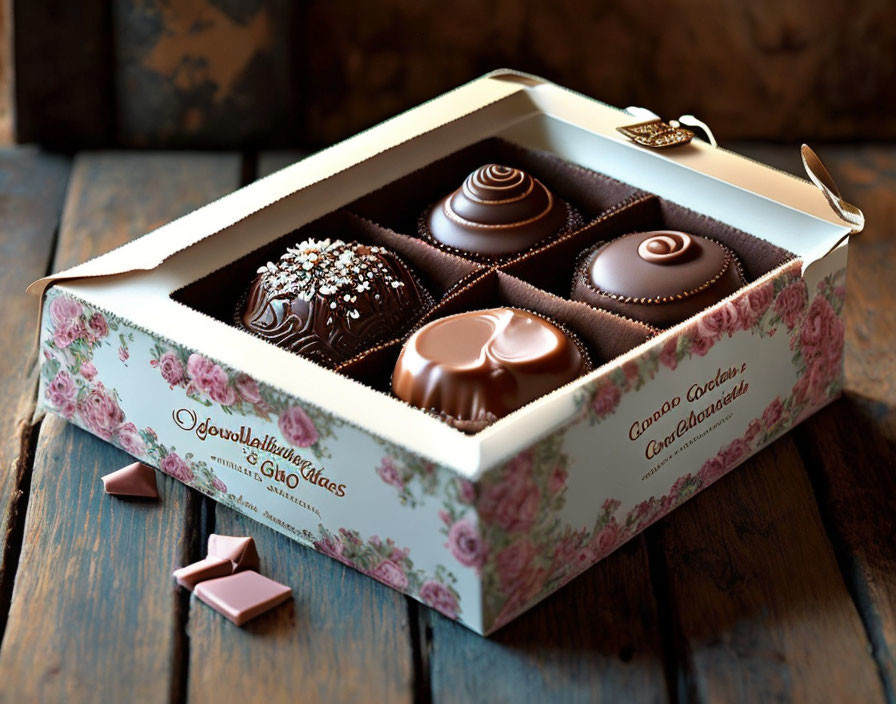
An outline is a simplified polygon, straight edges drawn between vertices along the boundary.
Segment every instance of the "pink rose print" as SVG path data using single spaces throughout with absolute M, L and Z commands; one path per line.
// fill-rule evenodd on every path
M 549 477 L 547 486 L 549 491 L 553 494 L 556 494 L 562 491 L 566 484 L 568 473 L 563 466 L 557 466 L 552 471 Z
M 262 401 L 257 382 L 247 375 L 241 374 L 235 380 L 234 385 L 240 396 L 249 403 L 255 405 Z
M 457 617 L 458 604 L 456 599 L 449 589 L 441 583 L 430 579 L 422 584 L 419 595 L 422 601 L 431 607 L 437 610 L 447 617 L 453 619 Z
M 672 370 L 676 369 L 678 361 L 677 351 L 678 341 L 678 337 L 672 337 L 666 341 L 659 356 L 660 363 Z
M 521 456 L 507 464 L 503 474 L 503 480 L 488 487 L 483 491 L 479 504 L 480 515 L 484 521 L 498 525 L 508 532 L 524 532 L 530 529 L 534 523 L 538 513 L 540 498 L 538 487 L 532 479 L 529 468 L 525 467 L 526 460 Z M 531 456 L 528 462 L 531 467 Z
M 750 443 L 758 436 L 761 431 L 762 427 L 761 421 L 758 419 L 753 419 L 750 423 L 746 432 L 745 437 L 746 441 Z
M 741 329 L 748 330 L 758 323 L 767 310 L 771 307 L 774 297 L 774 286 L 773 282 L 767 282 L 758 288 L 739 297 L 736 301 L 736 306 L 738 313 Z
M 236 400 L 235 390 L 229 386 L 226 372 L 218 365 L 201 355 L 194 353 L 188 358 L 187 371 L 191 379 L 190 387 L 202 393 L 206 394 L 213 400 L 225 406 L 233 405 Z M 188 388 L 188 392 L 192 389 Z
M 838 364 L 842 355 L 843 329 L 842 322 L 828 301 L 824 296 L 817 296 L 810 305 L 809 310 L 800 330 L 800 348 L 804 358 L 808 361 L 822 356 L 827 360 L 834 361 Z
M 295 406 L 283 411 L 279 417 L 278 426 L 287 442 L 298 447 L 311 447 L 318 441 L 319 435 L 312 421 L 302 408 Z
M 769 430 L 777 425 L 783 419 L 784 408 L 780 398 L 779 397 L 772 401 L 769 405 L 763 412 L 762 417 L 762 422 L 766 430 Z
M 50 317 L 55 327 L 78 321 L 82 313 L 83 309 L 79 302 L 71 298 L 64 296 L 59 296 L 52 301 L 50 305 Z
M 227 493 L 227 487 L 218 477 L 214 477 L 211 484 L 214 489 L 219 492 L 223 493 Z
M 611 553 L 620 544 L 623 534 L 618 524 L 613 519 L 593 537 L 591 544 L 595 560 L 601 559 Z
M 700 356 L 704 356 L 713 345 L 726 333 L 730 336 L 739 328 L 739 314 L 736 306 L 732 303 L 728 302 L 710 313 L 700 317 L 691 332 L 693 338 L 691 350 Z
M 731 443 L 722 453 L 722 460 L 727 469 L 731 469 L 739 462 L 745 458 L 749 454 L 750 446 L 749 442 L 744 438 L 738 438 Z
M 502 588 L 506 594 L 516 590 L 520 582 L 524 580 L 531 568 L 537 551 L 528 537 L 522 536 L 515 542 L 499 551 L 495 557 L 495 564 Z
M 67 371 L 61 370 L 48 385 L 45 392 L 46 397 L 55 408 L 66 418 L 71 418 L 76 409 L 76 404 L 77 388 L 73 379 Z
M 191 482 L 195 479 L 193 473 L 188 463 L 175 452 L 171 452 L 163 458 L 160 464 L 160 469 L 170 476 L 183 482 Z
M 101 338 L 106 336 L 109 332 L 108 324 L 103 314 L 99 312 L 95 312 L 88 322 L 87 333 L 88 339 L 92 342 L 94 342 Z
M 705 485 L 709 485 L 724 475 L 728 469 L 721 457 L 718 455 L 706 461 L 699 471 L 699 476 Z
M 836 376 L 836 367 L 831 368 L 824 359 L 818 358 L 809 362 L 808 366 L 805 372 L 793 387 L 793 397 L 796 404 L 800 405 L 808 403 L 814 405 L 822 403 L 827 396 L 827 388 L 829 384 Z
M 376 568 L 369 572 L 371 576 L 398 590 L 403 590 L 407 589 L 409 582 L 407 576 L 398 564 L 388 559 L 379 563 Z
M 461 519 L 454 523 L 448 531 L 448 546 L 453 556 L 463 565 L 470 567 L 480 567 L 484 557 L 484 546 L 477 529 L 471 522 Z
M 126 362 L 129 358 L 129 352 L 127 348 L 121 345 L 118 350 L 118 356 L 121 362 Z
M 400 489 L 404 488 L 404 483 L 401 478 L 398 470 L 392 457 L 384 456 L 377 470 L 378 475 L 386 483 Z
M 343 544 L 337 540 L 335 541 L 329 538 L 326 538 L 320 541 L 315 541 L 313 544 L 316 550 L 337 560 L 348 566 L 353 566 L 352 561 L 343 555 Z
M 615 411 L 621 397 L 621 391 L 613 382 L 607 381 L 600 385 L 595 391 L 592 402 L 592 408 L 595 414 L 600 418 L 604 417 Z
M 84 329 L 79 319 L 62 322 L 55 329 L 53 339 L 57 347 L 61 349 L 65 349 L 84 334 Z
M 132 422 L 128 422 L 121 425 L 118 430 L 118 439 L 120 447 L 130 454 L 138 457 L 144 455 L 146 451 L 145 444 L 136 426 Z
M 807 301 L 807 291 L 805 282 L 802 278 L 781 289 L 774 303 L 774 310 L 780 317 L 785 324 L 788 330 L 792 330 L 798 322 L 805 308 Z
M 101 383 L 97 383 L 79 404 L 79 413 L 87 428 L 103 439 L 110 440 L 123 422 L 125 418 L 124 414 L 113 395 L 109 394 Z
M 472 504 L 475 498 L 475 489 L 473 483 L 465 479 L 457 478 L 456 482 L 458 497 L 461 502 L 467 504 Z
M 158 363 L 162 377 L 171 387 L 177 386 L 184 381 L 184 366 L 179 356 L 170 350 L 161 355 Z
M 88 360 L 82 363 L 79 370 L 82 377 L 84 377 L 87 381 L 91 381 L 95 378 L 97 374 L 97 370 L 95 366 L 92 362 Z

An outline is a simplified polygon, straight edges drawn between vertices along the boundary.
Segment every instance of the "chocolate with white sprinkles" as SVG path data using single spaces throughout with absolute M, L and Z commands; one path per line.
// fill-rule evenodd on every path
M 319 240 L 307 239 L 287 249 L 277 262 L 269 262 L 260 268 L 246 295 L 242 299 L 235 314 L 237 324 L 257 336 L 324 365 L 332 367 L 377 344 L 401 335 L 433 304 L 433 300 L 411 271 L 396 254 L 382 247 L 327 238 Z

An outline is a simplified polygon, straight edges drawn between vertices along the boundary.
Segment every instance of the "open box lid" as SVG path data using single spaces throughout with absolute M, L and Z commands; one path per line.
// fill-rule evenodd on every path
M 523 448 L 563 423 L 575 412 L 574 393 L 601 371 L 595 372 L 530 404 L 471 437 L 397 400 L 175 302 L 169 294 L 253 250 L 404 175 L 479 140 L 495 135 L 554 154 L 701 212 L 792 251 L 808 264 L 824 255 L 853 228 L 843 224 L 814 185 L 700 141 L 660 152 L 635 145 L 615 130 L 634 121 L 630 115 L 535 77 L 498 70 L 243 188 L 107 254 L 33 284 L 29 290 L 41 294 L 49 284 L 58 283 L 89 302 L 163 338 L 174 340 L 373 433 L 470 477 Z M 610 363 L 621 363 L 638 350 Z

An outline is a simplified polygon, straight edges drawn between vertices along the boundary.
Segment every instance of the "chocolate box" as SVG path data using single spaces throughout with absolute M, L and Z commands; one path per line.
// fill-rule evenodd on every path
M 482 634 L 501 627 L 837 396 L 842 386 L 844 283 L 850 225 L 839 219 L 817 187 L 701 141 L 660 151 L 638 146 L 616 130 L 635 121 L 630 115 L 534 77 L 499 70 L 216 201 L 142 238 L 32 286 L 42 297 L 40 403 L 74 423 L 215 499 L 428 605 Z M 595 359 L 594 371 L 471 435 L 389 395 L 389 376 L 402 340 L 381 343 L 332 371 L 235 328 L 233 309 L 255 269 L 305 233 L 388 245 L 412 265 L 438 302 L 433 316 L 505 303 L 548 315 L 579 335 Z M 670 227 L 711 236 L 737 252 L 749 285 L 693 318 L 663 331 L 567 299 L 577 255 L 593 244 L 627 232 Z M 423 209 L 482 161 L 503 161 L 526 168 L 583 211 L 586 227 L 500 262 L 482 262 L 437 248 L 415 237 L 415 222 Z M 830 202 L 843 205 L 820 165 L 813 169 Z

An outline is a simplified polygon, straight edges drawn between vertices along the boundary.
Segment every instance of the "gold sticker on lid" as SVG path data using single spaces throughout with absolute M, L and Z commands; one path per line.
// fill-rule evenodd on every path
M 650 121 L 627 126 L 617 127 L 618 131 L 638 144 L 649 148 L 665 148 L 689 143 L 695 135 L 692 131 L 657 119 Z

